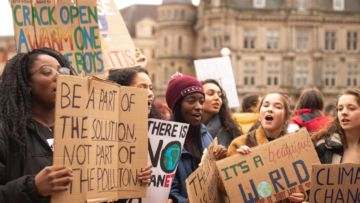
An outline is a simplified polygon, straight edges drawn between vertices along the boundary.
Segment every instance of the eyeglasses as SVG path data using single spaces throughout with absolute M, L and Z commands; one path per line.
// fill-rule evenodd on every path
M 43 75 L 47 77 L 52 77 L 58 74 L 65 75 L 70 75 L 71 73 L 71 69 L 67 67 L 59 67 L 58 69 L 49 65 L 43 65 L 36 71 L 31 74 L 33 75 L 39 72 Z

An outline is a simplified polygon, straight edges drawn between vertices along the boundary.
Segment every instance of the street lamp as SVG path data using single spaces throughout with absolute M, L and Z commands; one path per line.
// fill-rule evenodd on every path
M 227 47 L 225 47 L 221 49 L 220 52 L 223 57 L 228 56 L 230 56 L 231 52 L 231 50 Z

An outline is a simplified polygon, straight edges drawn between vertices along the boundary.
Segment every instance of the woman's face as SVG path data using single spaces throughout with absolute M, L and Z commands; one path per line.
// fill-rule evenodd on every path
M 150 113 L 150 112 L 154 98 L 153 90 L 152 92 L 153 87 L 152 83 L 149 77 L 146 73 L 140 72 L 136 74 L 130 86 L 134 87 L 143 88 L 147 90 L 148 92 L 148 113 Z
M 360 129 L 360 107 L 354 95 L 345 94 L 340 97 L 338 102 L 337 109 L 337 116 L 341 126 L 345 131 L 345 132 L 348 131 L 356 129 Z
M 185 96 L 181 103 L 181 115 L 185 122 L 191 125 L 196 126 L 200 125 L 202 120 L 203 106 L 203 104 L 205 100 L 204 95 L 200 93 L 195 93 Z
M 30 79 L 29 86 L 31 90 L 31 93 L 33 101 L 51 108 L 55 107 L 56 91 L 56 84 L 57 76 L 59 73 L 60 65 L 58 61 L 53 57 L 45 54 L 40 54 L 37 58 L 33 63 L 30 70 Z
M 269 134 L 274 136 L 278 136 L 282 129 L 286 121 L 285 120 L 285 108 L 284 103 L 282 99 L 282 96 L 278 94 L 268 94 L 264 99 L 262 104 L 260 108 L 260 112 L 259 119 L 264 130 L 269 133 Z
M 203 86 L 205 94 L 205 101 L 203 105 L 204 112 L 208 113 L 212 115 L 213 115 L 217 114 L 220 110 L 222 104 L 222 100 L 221 98 L 222 94 L 221 90 L 218 86 L 213 83 L 207 83 L 203 85 Z

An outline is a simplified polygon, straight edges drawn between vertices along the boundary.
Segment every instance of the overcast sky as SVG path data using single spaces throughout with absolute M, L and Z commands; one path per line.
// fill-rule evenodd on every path
M 8 1 L 9 0 L 0 0 L 0 36 L 5 36 L 14 35 L 14 32 L 12 18 L 10 5 Z M 126 7 L 133 4 L 161 4 L 162 0 L 114 0 L 116 4 L 119 9 Z M 192 0 L 194 4 L 198 4 L 200 0 Z

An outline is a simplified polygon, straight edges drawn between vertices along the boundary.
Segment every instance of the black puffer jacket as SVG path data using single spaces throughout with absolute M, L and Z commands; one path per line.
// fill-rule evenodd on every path
M 45 203 L 49 202 L 49 198 L 41 198 L 38 194 L 35 187 L 34 180 L 35 175 L 46 166 L 52 165 L 52 158 L 53 152 L 47 140 L 53 138 L 52 130 L 33 120 L 28 122 L 27 129 L 28 134 L 25 138 L 24 143 L 20 143 L 11 137 L 11 134 L 7 133 L 3 125 L 0 125 L 0 203 Z

